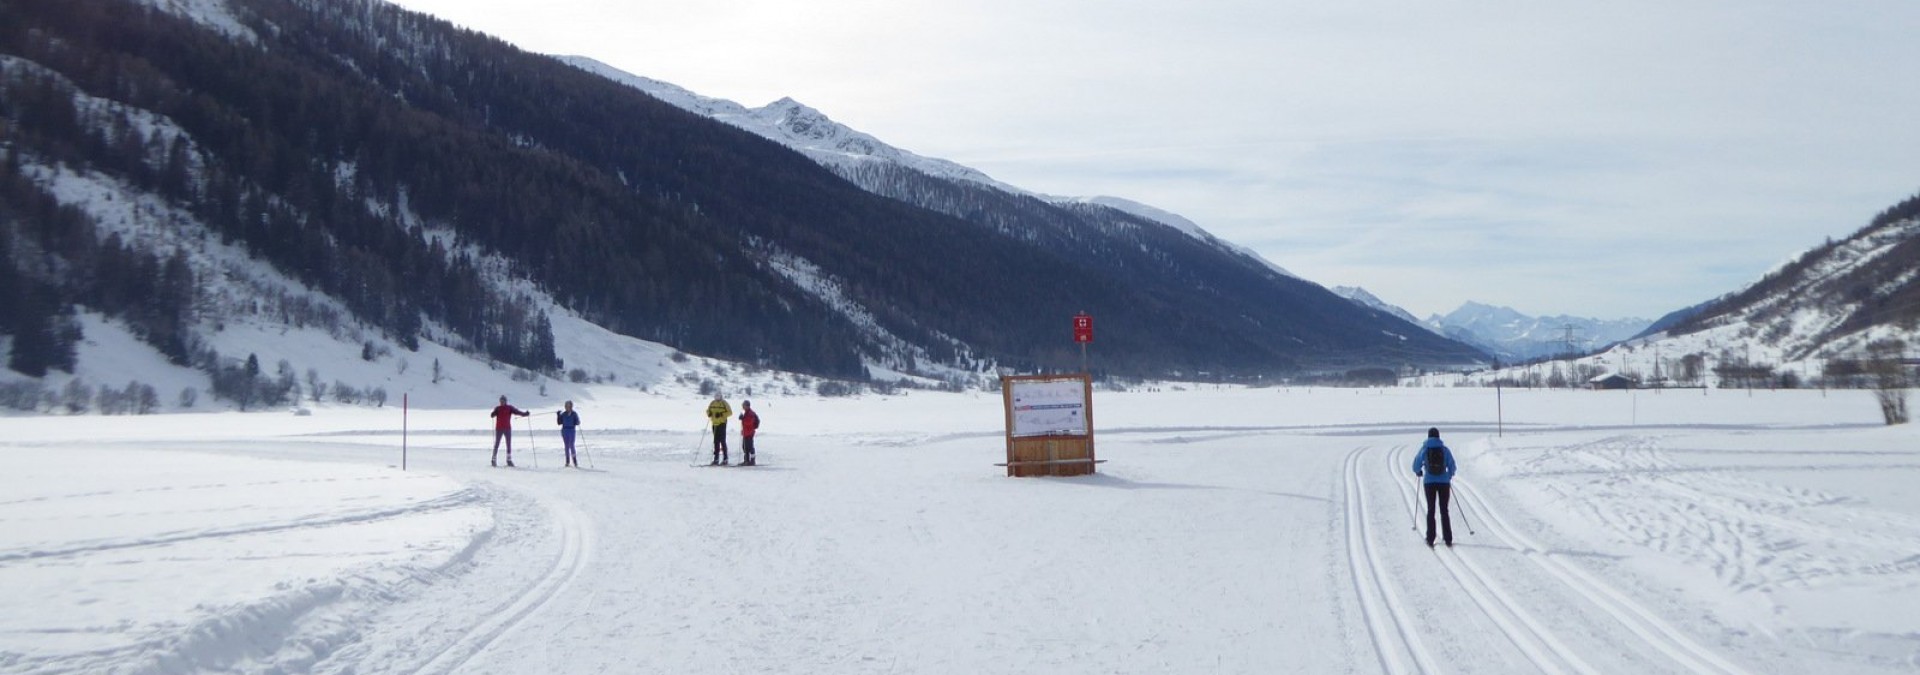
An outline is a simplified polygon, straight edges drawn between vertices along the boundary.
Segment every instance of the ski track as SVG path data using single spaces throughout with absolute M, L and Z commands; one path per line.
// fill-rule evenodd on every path
M 173 630 L 137 635 L 128 642 L 43 657 L 0 653 L 0 672 L 65 673 L 118 673 L 207 672 L 254 668 L 270 663 L 283 671 L 300 672 L 361 638 L 355 624 L 399 587 L 437 570 L 359 568 L 344 570 L 337 579 L 292 582 L 272 594 L 237 605 L 200 607 L 202 613 Z M 90 541 L 59 548 L 28 548 L 0 554 L 0 563 L 33 564 L 66 559 L 63 564 L 82 566 L 97 564 L 90 556 L 204 541 L 328 531 L 334 528 L 384 522 L 485 505 L 489 501 L 481 489 L 468 486 L 432 499 L 318 517 L 297 515 L 274 516 L 276 522 L 160 533 L 149 536 Z M 89 500 L 139 494 L 165 494 L 243 488 L 386 481 L 386 476 L 200 484 L 147 489 L 79 492 L 17 500 L 12 504 Z M 68 632 L 114 632 L 128 630 L 121 625 L 47 630 L 50 635 Z M 489 535 L 483 532 L 452 558 L 448 568 L 467 558 Z
M 23 499 L 0 500 L 0 506 L 8 506 L 96 498 L 119 498 L 129 495 L 154 494 L 177 494 L 202 491 L 275 486 L 327 484 L 346 482 L 362 482 L 376 480 L 395 480 L 391 478 L 374 478 L 361 477 L 352 479 L 330 478 L 320 478 L 300 480 L 276 480 L 252 482 L 227 482 L 169 486 L 124 490 L 91 491 L 57 495 L 40 495 Z
M 1601 672 L 1582 658 L 1512 596 L 1496 576 L 1485 572 L 1470 556 L 1460 556 L 1449 548 L 1435 551 L 1441 564 L 1465 591 L 1468 597 L 1542 673 L 1577 673 L 1597 675 Z M 1412 454 L 1401 455 L 1404 446 L 1386 452 L 1389 475 L 1402 476 L 1405 489 L 1398 490 L 1407 513 L 1414 521 L 1418 531 L 1424 509 L 1423 480 L 1410 472 Z
M 1556 583 L 1618 623 L 1685 672 L 1707 675 L 1743 675 L 1747 672 L 1609 586 L 1519 532 L 1466 481 L 1455 480 L 1453 504 L 1480 517 L 1470 521 L 1461 514 L 1459 527 L 1471 522 L 1542 571 Z M 1444 672 L 1420 637 L 1422 630 L 1401 599 L 1367 520 L 1369 496 L 1364 458 L 1375 449 L 1361 446 L 1348 453 L 1344 468 L 1347 498 L 1348 558 L 1366 622 L 1383 670 L 1391 674 Z M 1470 557 L 1443 548 L 1435 551 L 1439 564 L 1460 587 L 1467 600 L 1528 660 L 1537 673 L 1595 675 L 1604 672 L 1571 646 L 1522 602 L 1501 578 Z M 1418 533 L 1423 522 L 1424 504 L 1420 478 L 1411 475 L 1411 446 L 1401 446 L 1384 452 L 1385 468 L 1394 479 L 1401 505 Z
M 465 632 L 414 671 L 421 674 L 460 673 L 468 664 L 481 659 L 504 635 L 546 607 L 575 580 L 586 566 L 589 557 L 586 553 L 592 547 L 592 530 L 585 515 L 574 505 L 563 500 L 541 500 L 552 516 L 551 522 L 561 534 L 560 549 L 542 575 L 492 610 L 485 613 L 487 618 Z
M 322 518 L 296 518 L 289 522 L 181 532 L 161 536 L 115 541 L 97 542 L 60 549 L 46 550 L 29 550 L 0 553 L 0 564 L 28 560 L 58 558 L 127 549 L 165 546 L 195 540 L 237 537 L 258 534 L 328 528 L 341 525 L 375 522 L 470 506 L 480 500 L 473 489 L 468 488 L 444 496 L 423 502 L 343 514 Z
M 1362 445 L 1348 453 L 1344 465 L 1348 563 L 1372 641 L 1384 671 L 1394 675 L 1417 672 L 1437 675 L 1441 672 L 1428 648 L 1420 638 L 1420 633 L 1389 577 L 1384 562 L 1374 548 L 1367 521 L 1367 495 L 1360 467 L 1360 457 L 1371 448 Z
M 1700 644 L 1688 635 L 1582 569 L 1564 560 L 1511 526 L 1501 513 L 1468 482 L 1456 480 L 1454 484 L 1454 502 L 1480 516 L 1480 528 L 1522 555 L 1526 559 L 1615 620 L 1632 633 L 1689 672 L 1716 675 L 1744 675 L 1747 671 Z

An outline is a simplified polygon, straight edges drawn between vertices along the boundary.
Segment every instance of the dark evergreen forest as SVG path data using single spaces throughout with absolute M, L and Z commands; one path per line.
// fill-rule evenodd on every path
M 1287 373 L 1308 365 L 1458 361 L 1474 352 L 1237 257 L 1230 257 L 1170 228 L 1093 206 L 1084 211 L 928 183 L 913 175 L 887 176 L 906 192 L 946 195 L 948 207 L 876 195 L 788 150 L 744 131 L 692 115 L 598 76 L 440 21 L 367 0 L 230 0 L 259 43 L 238 39 L 128 0 L 0 0 L 0 53 L 13 56 L 0 80 L 0 140 L 7 154 L 0 192 L 0 282 L 0 323 L 43 369 L 71 359 L 70 313 L 77 302 L 123 317 L 172 359 L 191 360 L 191 275 L 170 251 L 130 251 L 42 193 L 20 170 L 22 163 L 52 163 L 112 175 L 181 205 L 225 238 L 332 296 L 403 345 L 414 344 L 429 319 L 486 357 L 548 373 L 559 367 L 548 317 L 486 283 L 464 246 L 499 255 L 570 309 L 619 332 L 718 357 L 830 376 L 860 377 L 876 346 L 858 327 L 772 270 L 771 252 L 796 254 L 829 273 L 889 330 L 948 362 L 966 361 L 941 335 L 1017 369 L 1067 367 L 1079 361 L 1066 324 L 1076 310 L 1097 315 L 1101 369 L 1132 375 Z M 139 121 L 75 105 L 84 96 L 163 116 L 184 134 L 145 133 Z

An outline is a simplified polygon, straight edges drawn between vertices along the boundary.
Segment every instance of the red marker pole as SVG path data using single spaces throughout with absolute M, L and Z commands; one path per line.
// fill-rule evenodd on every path
M 1093 341 L 1092 324 L 1092 317 L 1083 311 L 1073 316 L 1073 329 L 1074 341 L 1080 345 L 1082 349 L 1083 371 L 1091 375 L 1087 352 L 1089 344 Z

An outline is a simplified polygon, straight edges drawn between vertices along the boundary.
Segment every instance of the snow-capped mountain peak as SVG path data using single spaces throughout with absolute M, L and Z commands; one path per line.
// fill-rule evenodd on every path
M 1441 334 L 1439 330 L 1427 322 L 1422 321 L 1403 308 L 1385 301 L 1363 288 L 1354 286 L 1335 286 L 1328 290 L 1359 305 L 1381 311 L 1437 334 Z
M 759 108 L 749 108 L 733 101 L 703 96 L 676 85 L 629 73 L 585 56 L 560 56 L 562 62 L 640 90 L 676 107 L 732 125 L 794 149 L 831 168 L 876 160 L 899 164 L 930 175 L 984 184 L 1000 189 L 1025 193 L 1012 186 L 996 181 L 982 172 L 946 160 L 925 157 L 887 144 L 872 136 L 836 122 L 822 112 L 786 96 Z
M 875 161 L 903 167 L 937 178 L 968 182 L 1024 197 L 1031 197 L 1059 205 L 1090 204 L 1111 208 L 1172 227 L 1199 240 L 1251 257 L 1282 275 L 1298 277 L 1247 248 L 1217 238 L 1191 220 L 1168 211 L 1129 200 L 1111 196 L 1069 197 L 1040 194 L 994 179 L 982 171 L 947 160 L 923 156 L 886 143 L 873 136 L 838 123 L 824 113 L 787 96 L 759 108 L 748 108 L 735 102 L 699 95 L 676 85 L 629 73 L 585 56 L 559 56 L 561 61 L 645 92 L 676 107 L 735 126 L 787 146 L 828 167 L 844 169 Z
M 1629 339 L 1652 323 L 1642 318 L 1600 319 L 1562 315 L 1534 317 L 1509 307 L 1468 301 L 1446 315 L 1434 315 L 1426 321 L 1427 325 L 1444 335 L 1473 344 L 1510 360 L 1524 360 L 1585 350 Z
M 1532 318 L 1512 308 L 1468 301 L 1447 315 L 1436 315 L 1428 319 L 1433 325 L 1463 327 L 1475 329 L 1486 329 L 1503 328 L 1507 330 L 1522 329 L 1533 322 Z

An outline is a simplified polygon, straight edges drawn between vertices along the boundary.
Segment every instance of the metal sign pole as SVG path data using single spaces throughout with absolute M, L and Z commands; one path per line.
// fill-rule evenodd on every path
M 1088 345 L 1093 341 L 1092 324 L 1092 317 L 1084 312 L 1079 312 L 1073 318 L 1073 340 L 1080 345 L 1082 350 L 1082 372 L 1091 375 L 1088 353 Z

